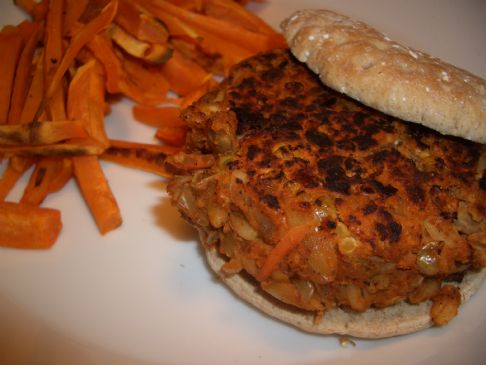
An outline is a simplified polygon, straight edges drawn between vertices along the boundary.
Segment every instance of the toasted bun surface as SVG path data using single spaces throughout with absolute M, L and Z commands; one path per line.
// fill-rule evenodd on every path
M 283 322 L 296 327 L 306 332 L 321 334 L 337 334 L 372 339 L 391 337 L 415 332 L 432 326 L 433 324 L 430 318 L 430 302 L 423 302 L 418 305 L 413 305 L 402 302 L 396 305 L 381 309 L 369 309 L 363 313 L 349 312 L 338 308 L 327 311 L 322 319 L 317 324 L 313 313 L 291 309 L 287 306 L 282 305 L 270 297 L 261 290 L 249 279 L 239 274 L 229 276 L 222 274 L 220 269 L 225 262 L 223 258 L 217 254 L 215 249 L 205 251 L 209 266 L 228 287 L 239 297 L 268 315 Z M 478 289 L 486 275 L 486 269 L 479 272 L 467 274 L 459 286 L 463 303 L 467 301 Z M 202 241 L 205 234 L 200 234 Z
M 282 30 L 292 52 L 299 60 L 306 63 L 320 78 L 328 86 L 380 111 L 407 121 L 419 123 L 445 134 L 454 135 L 482 143 L 486 143 L 486 81 L 465 71 L 426 54 L 398 44 L 371 27 L 363 23 L 327 10 L 301 10 L 292 15 L 282 23 Z

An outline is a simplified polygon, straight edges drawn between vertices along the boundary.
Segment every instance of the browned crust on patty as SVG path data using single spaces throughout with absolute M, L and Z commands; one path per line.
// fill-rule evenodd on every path
M 302 10 L 293 14 L 282 23 L 283 32 L 294 55 L 316 73 L 325 84 L 387 114 L 409 121 L 419 123 L 443 133 L 462 137 L 481 143 L 486 143 L 486 81 L 472 74 L 424 53 L 394 42 L 383 34 L 364 23 L 327 10 Z

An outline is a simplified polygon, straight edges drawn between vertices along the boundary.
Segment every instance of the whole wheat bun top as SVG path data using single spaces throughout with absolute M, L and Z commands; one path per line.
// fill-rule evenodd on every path
M 399 44 L 366 24 L 328 10 L 300 10 L 284 20 L 281 25 L 284 35 L 293 54 L 319 76 L 324 84 L 382 112 L 404 120 L 419 123 L 444 134 L 459 136 L 477 142 L 486 143 L 486 81 L 472 74 L 424 53 Z

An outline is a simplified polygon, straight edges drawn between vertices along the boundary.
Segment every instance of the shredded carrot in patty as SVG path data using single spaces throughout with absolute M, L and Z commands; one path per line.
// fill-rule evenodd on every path
M 268 256 L 258 275 L 258 280 L 265 281 L 273 272 L 286 255 L 288 255 L 303 239 L 308 233 L 310 229 L 310 225 L 300 225 L 293 227 L 286 231 L 284 236 L 279 240 Z

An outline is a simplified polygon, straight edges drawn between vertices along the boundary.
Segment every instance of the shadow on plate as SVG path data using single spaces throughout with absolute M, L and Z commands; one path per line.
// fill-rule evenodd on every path
M 28 314 L 12 301 L 0 296 L 0 321 L 2 330 L 0 332 L 0 364 L 17 365 L 63 365 L 67 364 L 74 365 L 156 365 L 152 363 L 133 359 L 129 357 L 114 353 L 83 342 L 77 341 L 51 328 L 43 322 Z
M 182 242 L 193 242 L 198 240 L 198 236 L 196 230 L 183 220 L 176 208 L 172 206 L 168 195 L 164 194 L 157 203 L 152 208 L 152 212 L 154 216 L 155 223 L 177 241 Z M 166 194 L 167 181 L 158 181 L 151 184 L 152 187 L 157 189 Z

